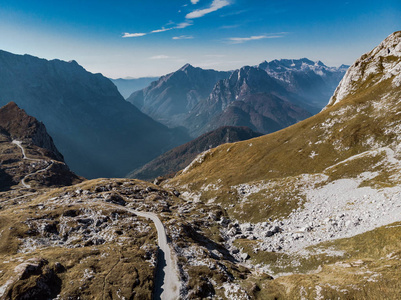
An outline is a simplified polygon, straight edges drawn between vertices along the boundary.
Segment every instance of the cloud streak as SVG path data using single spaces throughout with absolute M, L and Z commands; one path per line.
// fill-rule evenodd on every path
M 280 38 L 284 36 L 282 35 L 261 35 L 259 36 L 241 37 L 236 37 L 228 38 L 229 42 L 233 44 L 238 44 L 250 41 L 265 39 L 269 39 Z
M 191 39 L 195 38 L 193 36 L 181 35 L 183 36 L 178 36 L 171 38 L 174 40 L 190 39 Z
M 224 7 L 229 5 L 231 3 L 227 0 L 213 0 L 213 1 L 210 7 L 205 9 L 196 10 L 186 15 L 186 19 L 192 19 L 199 18 L 205 16 L 205 15 L 216 11 Z
M 161 29 L 151 31 L 151 33 L 158 33 L 168 31 L 174 29 L 172 28 L 166 28 L 162 27 Z
M 201 0 L 191 0 L 191 3 L 195 5 L 196 4 Z
M 147 35 L 147 33 L 124 33 L 122 37 L 125 38 L 137 37 L 141 37 Z

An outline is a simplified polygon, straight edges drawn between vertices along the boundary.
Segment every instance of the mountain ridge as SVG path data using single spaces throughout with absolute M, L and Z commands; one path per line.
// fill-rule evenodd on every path
M 346 69 L 346 66 L 337 67 L 328 67 L 319 61 L 313 62 L 305 58 L 303 59 L 289 59 L 266 61 L 256 66 L 245 66 L 237 70 L 227 72 L 220 78 L 204 75 L 209 72 L 218 72 L 213 70 L 203 70 L 187 64 L 176 71 L 162 77 L 147 88 L 136 92 L 127 99 L 144 112 L 170 127 L 182 127 L 187 129 L 191 136 L 195 138 L 206 132 L 216 129 L 221 126 L 246 126 L 263 133 L 269 133 L 295 123 L 320 111 L 327 103 Z M 269 113 L 268 109 L 273 106 L 281 107 L 280 117 L 272 118 L 275 113 Z M 203 88 L 192 81 L 201 81 L 202 76 L 207 77 L 208 87 Z M 176 94 L 178 87 L 181 92 Z
M 132 94 L 127 100 L 132 103 L 142 111 L 147 114 L 166 125 L 170 127 L 176 127 L 181 125 L 181 120 L 185 114 L 189 112 L 200 100 L 208 96 L 214 85 L 217 81 L 228 76 L 231 72 L 223 72 L 212 70 L 206 70 L 195 67 L 189 64 L 186 64 L 176 71 L 161 77 L 146 88 Z

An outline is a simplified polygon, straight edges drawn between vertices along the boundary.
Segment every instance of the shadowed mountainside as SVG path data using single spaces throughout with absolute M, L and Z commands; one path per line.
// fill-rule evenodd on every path
M 186 134 L 178 130 L 171 130 L 142 113 L 134 106 L 123 99 L 112 82 L 100 74 L 93 74 L 88 72 L 74 61 L 68 62 L 57 60 L 48 61 L 27 55 L 16 55 L 0 50 L 0 105 L 4 105 L 10 101 L 14 101 L 28 113 L 44 123 L 54 142 L 63 154 L 66 161 L 74 171 L 88 178 L 99 177 L 114 177 L 123 176 L 134 168 L 139 166 L 166 151 L 189 140 Z

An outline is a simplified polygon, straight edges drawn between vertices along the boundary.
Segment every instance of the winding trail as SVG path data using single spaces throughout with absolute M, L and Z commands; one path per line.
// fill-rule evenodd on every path
M 148 219 L 154 222 L 158 235 L 158 248 L 159 246 L 155 283 L 155 287 L 153 299 L 156 300 L 172 300 L 179 299 L 179 291 L 181 284 L 178 274 L 179 274 L 176 263 L 172 258 L 170 247 L 169 247 L 166 234 L 165 229 L 163 224 L 155 213 L 145 212 L 139 211 L 132 209 L 113 204 L 109 204 L 105 203 L 107 206 L 118 207 L 118 209 L 124 210 L 133 213 L 138 216 Z
M 154 299 L 160 299 L 164 300 L 177 299 L 179 298 L 179 293 L 180 281 L 178 275 L 178 271 L 175 262 L 172 260 L 171 251 L 167 241 L 167 238 L 164 226 L 156 214 L 147 212 L 142 212 L 131 209 L 126 209 L 131 212 L 132 212 L 141 217 L 149 219 L 153 221 L 156 227 L 158 234 L 158 244 L 159 248 L 157 269 L 156 274 Z
M 53 165 L 54 161 L 52 159 L 51 162 L 47 167 L 36 171 L 27 175 L 21 180 L 21 184 L 26 188 L 31 188 L 31 185 L 27 184 L 25 181 L 27 178 L 35 174 L 46 171 L 47 170 Z M 41 159 L 28 158 L 26 155 L 25 149 L 23 148 L 22 143 L 22 142 L 17 140 L 13 140 L 12 143 L 18 146 L 21 150 L 23 155 L 23 159 L 29 160 L 32 161 L 46 161 Z

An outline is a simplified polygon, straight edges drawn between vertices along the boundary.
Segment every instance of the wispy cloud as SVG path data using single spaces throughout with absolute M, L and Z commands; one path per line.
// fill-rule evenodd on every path
M 260 36 L 242 37 L 236 37 L 228 38 L 229 42 L 233 44 L 238 44 L 246 42 L 255 40 L 268 39 L 280 38 L 284 36 L 282 35 L 260 35 Z
M 150 59 L 156 60 L 165 59 L 171 58 L 169 56 L 165 55 L 158 55 L 150 57 Z
M 192 39 L 194 38 L 193 36 L 181 35 L 182 36 L 178 36 L 171 38 L 174 40 L 188 39 Z
M 168 31 L 174 29 L 172 28 L 166 28 L 162 27 L 161 29 L 151 31 L 151 33 L 158 33 Z
M 147 35 L 147 33 L 124 33 L 122 37 L 125 38 L 137 37 L 141 37 Z
M 177 24 L 174 28 L 178 29 L 182 29 L 193 25 L 193 22 L 191 21 L 187 21 L 185 22 L 184 22 Z
M 191 0 L 192 5 L 193 4 L 197 4 L 200 0 Z
M 218 10 L 224 7 L 229 5 L 231 3 L 227 0 L 213 0 L 213 1 L 210 7 L 205 9 L 196 10 L 186 15 L 186 18 L 189 19 L 193 19 L 202 17 L 205 15 Z

